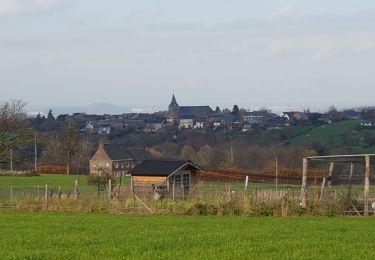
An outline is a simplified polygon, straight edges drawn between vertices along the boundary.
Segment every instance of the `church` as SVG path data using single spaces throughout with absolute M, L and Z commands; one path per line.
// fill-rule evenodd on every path
M 192 120 L 207 119 L 208 115 L 213 113 L 213 111 L 210 106 L 179 106 L 176 100 L 175 95 L 173 95 L 172 98 L 170 105 L 169 103 L 168 112 L 168 116 L 171 121 L 175 121 L 176 123 L 180 123 L 180 120 Z

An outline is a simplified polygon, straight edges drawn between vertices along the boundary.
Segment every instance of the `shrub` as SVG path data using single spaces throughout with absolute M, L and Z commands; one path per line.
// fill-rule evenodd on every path
M 66 174 L 66 167 L 62 166 L 44 165 L 43 166 L 39 166 L 37 169 L 37 172 L 47 174 Z

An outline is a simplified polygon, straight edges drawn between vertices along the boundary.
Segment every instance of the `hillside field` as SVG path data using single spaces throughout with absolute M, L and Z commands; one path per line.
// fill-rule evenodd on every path
M 269 259 L 281 259 L 285 258 L 298 259 L 345 259 L 349 258 L 362 259 L 367 259 L 373 255 L 374 246 L 373 241 L 373 236 L 375 229 L 375 218 L 322 218 L 318 217 L 306 218 L 284 218 L 218 217 L 162 216 L 136 216 L 66 213 L 38 213 L 7 211 L 0 211 L 0 249 L 2 259 L 111 259 L 115 258 L 140 259 L 246 259 L 254 258 Z
M 340 138 L 339 140 L 340 135 L 348 133 L 352 131 L 359 125 L 359 121 L 353 120 L 346 121 L 342 121 L 330 124 L 319 125 L 315 126 L 305 126 L 299 127 L 290 140 L 290 144 L 296 144 L 308 141 L 325 143 L 332 142 L 332 144 L 337 145 L 341 144 Z
M 293 130 L 288 137 L 289 141 L 289 145 L 298 145 L 306 143 L 319 143 L 324 144 L 332 148 L 337 148 L 348 147 L 352 148 L 354 152 L 359 153 L 375 153 L 375 146 L 370 146 L 370 147 L 361 145 L 365 134 L 368 133 L 375 133 L 375 129 L 360 130 L 359 132 L 356 128 L 361 123 L 357 120 L 348 120 L 344 121 L 341 121 L 330 124 L 320 125 L 316 125 L 300 126 Z M 351 140 L 355 140 L 359 143 L 356 145 L 348 145 L 345 140 L 346 136 L 350 136 Z

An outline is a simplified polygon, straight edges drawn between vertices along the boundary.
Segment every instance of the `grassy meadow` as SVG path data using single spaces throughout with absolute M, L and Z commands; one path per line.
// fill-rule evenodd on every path
M 315 125 L 299 126 L 292 130 L 288 136 L 289 140 L 289 144 L 292 146 L 299 145 L 305 143 L 309 143 L 314 142 L 324 144 L 334 148 L 346 147 L 348 146 L 343 139 L 343 135 L 349 135 L 354 141 L 354 139 L 361 143 L 366 133 L 375 133 L 375 129 L 369 129 L 358 131 L 356 129 L 359 125 L 361 121 L 355 120 L 347 120 L 343 121 L 335 122 L 331 124 L 319 125 Z M 352 148 L 354 153 L 375 153 L 375 146 L 364 146 L 360 144 L 357 145 L 351 145 L 350 148 Z
M 309 217 L 297 218 L 213 217 L 179 216 L 139 216 L 71 213 L 37 213 L 10 211 L 0 211 L 0 250 L 2 254 L 1 259 L 111 259 L 115 258 L 130 259 L 283 259 L 369 259 L 373 254 L 374 247 L 373 236 L 375 229 L 375 218 L 333 218 Z
M 87 176 L 77 175 L 48 174 L 47 174 L 41 174 L 38 176 L 0 176 L 0 188 L 9 188 L 10 186 L 17 187 L 23 187 L 27 188 L 41 186 L 39 187 L 44 187 L 46 184 L 50 187 L 55 187 L 70 188 L 74 187 L 75 180 L 79 180 L 80 186 L 88 186 L 87 180 Z M 226 191 L 230 186 L 231 190 L 240 191 L 244 190 L 245 188 L 244 182 L 212 182 L 206 181 L 202 183 L 201 188 L 208 191 L 213 191 L 217 190 Z M 276 187 L 274 183 L 249 183 L 247 189 L 253 189 L 257 188 L 262 189 L 275 189 Z M 297 185 L 293 185 L 279 184 L 278 187 L 281 188 L 287 188 L 300 187 Z M 124 177 L 121 181 L 124 185 L 130 185 L 130 177 Z M 120 180 L 116 178 L 116 183 L 120 182 Z
M 74 175 L 52 174 L 41 174 L 38 176 L 0 176 L 0 187 L 18 186 L 21 187 L 28 187 L 45 186 L 46 184 L 49 186 L 54 186 L 69 187 L 74 186 L 75 180 L 79 180 L 81 186 L 87 186 L 87 177 L 85 176 Z
M 340 135 L 353 131 L 355 127 L 359 125 L 359 121 L 355 120 L 348 120 L 346 121 L 342 121 L 330 124 L 315 126 L 316 127 L 306 126 L 299 127 L 301 128 L 290 141 L 291 144 L 298 144 L 306 141 L 310 141 L 324 143 L 332 143 L 332 145 L 340 146 L 341 144 Z

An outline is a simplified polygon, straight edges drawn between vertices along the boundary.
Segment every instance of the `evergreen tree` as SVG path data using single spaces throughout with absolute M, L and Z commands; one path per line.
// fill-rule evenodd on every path
M 51 109 L 50 109 L 48 113 L 47 118 L 49 120 L 54 120 L 55 119 Z
M 238 105 L 234 105 L 233 109 L 232 110 L 231 114 L 238 116 L 240 111 Z

